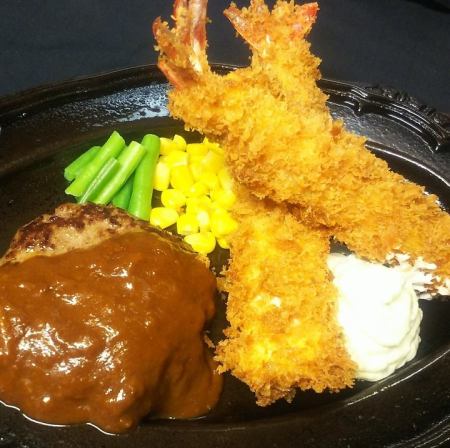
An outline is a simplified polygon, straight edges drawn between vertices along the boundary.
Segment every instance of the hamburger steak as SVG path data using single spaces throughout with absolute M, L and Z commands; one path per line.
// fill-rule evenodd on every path
M 215 279 L 204 263 L 175 237 L 153 228 L 115 208 L 90 205 L 65 204 L 57 208 L 53 214 L 41 216 L 18 230 L 0 264 L 0 400 L 21 410 L 33 419 L 55 424 L 91 423 L 109 432 L 121 432 L 133 427 L 145 416 L 188 418 L 205 414 L 218 400 L 221 388 L 221 378 L 215 372 L 215 365 L 204 341 L 204 327 L 214 314 Z
M 83 205 L 65 203 L 56 208 L 53 214 L 44 214 L 25 225 L 17 231 L 6 253 L 0 260 L 0 265 L 8 261 L 21 262 L 34 255 L 55 255 L 65 253 L 75 249 L 84 249 L 97 244 L 116 235 L 140 231 L 154 232 L 189 249 L 177 238 L 171 234 L 149 226 L 146 222 L 135 219 L 120 209 L 113 207 L 105 207 L 87 203 Z

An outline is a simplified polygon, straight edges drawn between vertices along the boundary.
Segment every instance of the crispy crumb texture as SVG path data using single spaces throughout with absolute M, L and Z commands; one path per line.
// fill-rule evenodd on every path
M 353 384 L 355 367 L 347 355 L 341 331 L 336 319 L 336 292 L 325 262 L 329 249 L 328 234 L 305 227 L 282 208 L 253 198 L 241 191 L 234 213 L 241 225 L 232 240 L 231 261 L 226 273 L 224 286 L 228 294 L 227 316 L 230 326 L 225 333 L 228 338 L 218 344 L 216 359 L 221 363 L 220 371 L 229 370 L 248 385 L 255 392 L 258 404 L 265 406 L 282 397 L 290 401 L 295 394 L 295 388 L 310 389 L 321 392 L 326 389 L 337 390 Z
M 365 148 L 365 138 L 347 131 L 342 122 L 333 120 L 326 105 L 326 96 L 317 86 L 319 59 L 311 54 L 310 45 L 305 38 L 315 18 L 318 4 L 296 5 L 292 2 L 278 1 L 272 11 L 260 0 L 252 0 L 249 8 L 230 7 L 225 13 L 238 32 L 249 44 L 253 53 L 251 65 L 223 76 L 212 73 L 207 64 L 204 48 L 186 45 L 175 48 L 173 42 L 183 38 L 184 29 L 177 29 L 177 36 L 166 27 L 164 33 L 156 34 L 162 53 L 160 60 L 170 80 L 176 74 L 184 74 L 183 82 L 174 82 L 176 88 L 171 91 L 169 108 L 172 115 L 185 121 L 187 127 L 199 131 L 220 142 L 226 151 L 227 161 L 236 179 L 259 198 L 269 198 L 279 203 L 290 203 L 296 217 L 310 226 L 326 226 L 334 236 L 358 254 L 371 260 L 385 261 L 388 254 L 393 252 L 406 253 L 414 260 L 421 256 L 426 262 L 436 264 L 437 287 L 450 278 L 450 216 L 438 206 L 435 196 L 425 194 L 424 188 L 414 184 L 390 170 L 386 162 L 376 157 Z M 180 59 L 198 61 L 197 68 L 188 72 L 179 64 Z
M 249 7 L 240 9 L 233 4 L 224 12 L 236 30 L 252 49 L 251 66 L 238 69 L 224 76 L 212 72 L 207 62 L 205 24 L 206 0 L 188 0 L 175 3 L 174 28 L 158 19 L 153 26 L 160 53 L 158 64 L 174 87 L 169 94 L 169 108 L 171 115 L 184 121 L 187 129 L 194 129 L 219 142 L 225 150 L 228 165 L 234 177 L 246 190 L 241 194 L 242 204 L 234 211 L 241 225 L 231 244 L 231 261 L 222 287 L 229 292 L 227 317 L 230 323 L 226 339 L 219 344 L 217 355 L 223 371 L 228 370 L 250 386 L 257 396 L 258 404 L 266 405 L 281 397 L 291 400 L 296 389 L 336 390 L 352 384 L 355 371 L 343 344 L 340 328 L 336 323 L 336 295 L 326 265 L 329 236 L 341 241 L 359 255 L 370 260 L 392 262 L 391 254 L 407 254 L 413 265 L 418 259 L 435 266 L 432 289 L 437 290 L 450 282 L 450 216 L 440 208 L 436 197 L 427 195 L 423 187 L 414 184 L 390 170 L 387 164 L 365 149 L 365 138 L 349 132 L 341 121 L 334 121 L 326 105 L 327 96 L 317 87 L 320 59 L 311 54 L 307 37 L 319 9 L 316 3 L 297 5 L 292 1 L 278 0 L 271 11 L 262 0 L 251 0 Z

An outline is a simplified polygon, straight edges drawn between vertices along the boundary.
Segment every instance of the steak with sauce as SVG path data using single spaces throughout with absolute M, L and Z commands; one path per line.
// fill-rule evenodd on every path
M 202 261 L 175 237 L 151 227 L 115 208 L 86 205 L 65 204 L 57 208 L 54 214 L 41 216 L 18 230 L 6 254 L 0 261 L 0 401 L 16 407 L 35 420 L 56 424 L 91 423 L 108 432 L 121 432 L 133 427 L 145 416 L 176 418 L 192 418 L 207 413 L 217 402 L 221 389 L 221 378 L 204 341 L 204 327 L 214 314 L 215 278 Z

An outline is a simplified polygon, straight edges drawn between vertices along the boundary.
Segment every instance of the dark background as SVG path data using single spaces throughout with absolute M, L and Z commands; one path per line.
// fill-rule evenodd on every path
M 42 84 L 156 61 L 150 24 L 158 14 L 168 19 L 172 6 L 172 0 L 0 0 L 0 96 Z M 343 80 L 387 85 L 405 91 L 444 112 L 450 112 L 450 0 L 320 0 L 321 11 L 311 36 L 313 51 L 323 59 L 322 68 L 323 76 Z M 230 3 L 224 0 L 209 0 L 209 15 L 213 22 L 208 28 L 210 61 L 246 64 L 249 53 L 220 12 Z M 248 2 L 241 0 L 239 6 Z

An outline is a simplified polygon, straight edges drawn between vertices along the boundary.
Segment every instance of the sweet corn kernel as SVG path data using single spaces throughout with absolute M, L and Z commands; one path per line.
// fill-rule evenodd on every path
M 178 150 L 185 151 L 186 151 L 187 144 L 185 139 L 182 136 L 175 134 L 173 138 L 173 141 L 175 145 L 176 145 Z
M 215 152 L 215 153 L 224 157 L 225 156 L 225 152 L 223 148 L 217 143 L 213 143 L 211 147 L 210 145 L 210 149 Z
M 208 146 L 202 143 L 189 143 L 191 144 L 187 144 L 186 151 L 191 157 L 199 156 L 202 157 L 206 155 L 208 151 Z
M 191 210 L 186 213 L 188 216 L 192 216 L 196 221 L 198 225 L 198 227 L 201 232 L 210 231 L 210 218 L 209 213 L 205 210 L 200 208 L 194 211 Z
M 199 209 L 195 215 L 199 226 L 200 231 L 205 232 L 210 230 L 210 218 L 209 213 L 205 210 Z
M 202 155 L 189 155 L 188 153 L 188 164 L 190 164 L 190 165 L 199 163 L 202 164 L 202 169 L 204 172 L 205 168 L 203 166 L 202 162 L 204 158 L 204 156 Z
M 212 203 L 211 199 L 208 196 L 204 195 L 206 196 L 186 198 L 186 213 L 196 215 L 200 210 L 203 211 L 208 211 Z
M 208 172 L 203 172 L 200 176 L 198 180 L 204 183 L 205 184 L 212 190 L 217 188 L 219 184 L 219 180 L 216 174 L 206 171 Z
M 207 195 L 204 196 L 200 197 L 199 198 L 199 202 L 200 206 L 201 206 L 206 209 L 210 208 L 212 204 L 212 202 L 211 198 Z
M 191 173 L 188 167 L 183 165 L 173 167 L 171 171 L 170 182 L 173 188 L 180 190 L 183 192 L 187 192 L 191 188 L 194 183 Z
M 167 155 L 178 148 L 177 144 L 171 139 L 163 137 L 161 137 L 160 140 L 160 154 L 163 155 Z
M 202 254 L 206 254 L 211 253 L 214 249 L 216 244 L 216 240 L 214 236 L 211 232 L 203 232 L 199 233 L 188 235 L 183 239 L 186 243 L 190 244 L 194 251 Z
M 236 201 L 236 195 L 230 190 L 218 189 L 214 189 L 216 190 L 212 190 L 210 195 L 212 200 L 217 204 L 225 209 L 229 209 L 233 206 Z
M 192 215 L 183 214 L 178 217 L 177 224 L 177 233 L 181 235 L 188 235 L 196 233 L 199 231 L 199 225 L 196 218 Z
M 202 163 L 207 170 L 215 173 L 219 171 L 223 167 L 225 162 L 224 157 L 224 156 L 217 153 L 215 151 L 209 150 L 207 154 L 205 156 L 202 161 Z
M 186 152 L 176 149 L 175 149 L 168 154 L 164 160 L 170 168 L 172 168 L 176 166 L 187 165 L 188 163 L 188 155 Z
M 164 207 L 171 208 L 175 210 L 180 210 L 186 203 L 186 197 L 181 191 L 174 189 L 167 189 L 161 193 L 161 201 Z
M 178 218 L 178 213 L 174 209 L 162 207 L 156 207 L 151 210 L 150 215 L 150 224 L 159 227 L 163 229 L 168 227 L 176 223 Z
M 203 144 L 209 149 L 215 152 L 220 155 L 224 155 L 224 151 L 218 143 L 214 143 L 208 140 L 206 136 L 203 141 Z
M 227 215 L 229 215 L 229 212 L 225 209 L 219 206 L 217 203 L 213 202 L 212 201 L 211 208 L 211 215 L 215 217 L 217 219 L 219 219 Z
M 225 238 L 217 238 L 217 242 L 220 247 L 224 249 L 230 249 L 230 246 L 228 240 Z
M 213 233 L 217 238 L 221 238 L 234 232 L 237 228 L 238 224 L 231 216 L 226 210 L 217 209 L 212 213 L 210 225 Z
M 196 216 L 197 214 L 200 210 L 205 210 L 205 211 L 207 210 L 203 207 L 197 202 L 194 203 L 189 201 L 189 199 L 198 199 L 196 198 L 188 198 L 187 200 L 186 209 L 186 213 L 192 215 Z
M 188 197 L 186 200 L 186 208 L 198 208 L 200 205 L 200 199 L 196 197 Z
M 166 163 L 159 161 L 156 166 L 155 171 L 153 184 L 153 188 L 158 191 L 163 191 L 169 187 L 170 177 L 170 168 Z
M 192 175 L 195 181 L 199 181 L 201 176 L 205 173 L 205 169 L 202 163 L 200 162 L 189 161 L 189 167 Z
M 206 195 L 209 191 L 209 189 L 204 183 L 200 182 L 195 182 L 186 192 L 186 196 L 191 197 L 198 197 Z
M 225 168 L 220 169 L 218 173 L 218 176 L 221 187 L 225 190 L 232 190 L 234 182 L 232 177 L 227 167 L 223 167 Z
M 211 201 L 211 203 L 209 209 L 211 214 L 217 211 L 220 212 L 221 212 L 228 211 L 221 206 L 221 205 L 214 201 Z

